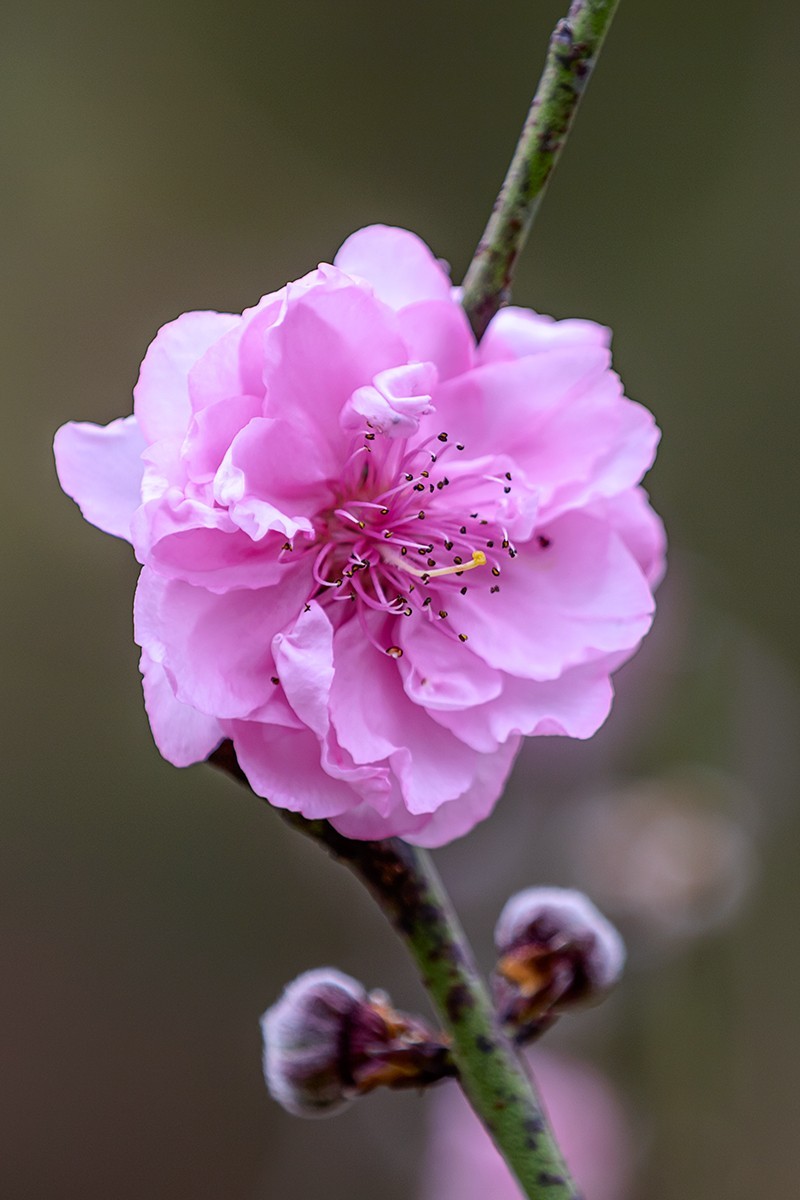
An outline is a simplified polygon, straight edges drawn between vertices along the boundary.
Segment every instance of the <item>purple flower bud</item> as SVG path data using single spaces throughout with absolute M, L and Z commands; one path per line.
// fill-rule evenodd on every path
M 570 889 L 535 887 L 518 892 L 506 903 L 495 928 L 495 943 L 499 958 L 493 981 L 494 995 L 502 1020 L 515 1026 L 517 1041 L 529 1040 L 539 1034 L 566 1010 L 598 1003 L 620 978 L 625 959 L 624 943 L 618 932 L 584 894 Z
M 394 1011 L 383 992 L 368 993 L 359 982 L 332 968 L 320 968 L 303 973 L 288 986 L 279 1000 L 262 1015 L 261 1024 L 264 1047 L 264 1075 L 270 1093 L 287 1111 L 299 1116 L 325 1116 L 341 1110 L 350 1100 L 379 1086 L 398 1087 L 423 1086 L 455 1072 L 446 1046 L 418 1019 Z

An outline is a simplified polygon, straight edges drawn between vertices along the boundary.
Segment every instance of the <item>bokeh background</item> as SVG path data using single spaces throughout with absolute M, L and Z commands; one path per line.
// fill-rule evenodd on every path
M 70 417 L 104 422 L 127 411 L 139 361 L 158 325 L 189 308 L 239 309 L 333 254 L 349 231 L 375 220 L 412 227 L 462 276 L 505 168 L 563 0 L 394 4 L 359 1 L 94 0 L 11 2 L 0 19 L 3 433 L 2 504 L 3 749 L 0 854 L 0 1195 L 9 1200 L 331 1197 L 398 1200 L 419 1196 L 430 1097 L 376 1095 L 332 1122 L 298 1123 L 273 1105 L 261 1084 L 258 1015 L 299 970 L 330 961 L 407 1005 L 424 1005 L 409 963 L 353 881 L 210 767 L 176 771 L 158 758 L 143 713 L 129 616 L 136 569 L 127 547 L 87 526 L 56 485 L 50 448 L 54 428 Z M 616 361 L 630 393 L 656 411 L 665 439 L 649 488 L 670 529 L 671 566 L 654 635 L 618 680 L 618 706 L 591 744 L 538 740 L 527 748 L 495 817 L 437 858 L 486 966 L 495 916 L 509 891 L 532 882 L 582 883 L 626 931 L 631 961 L 626 984 L 605 1008 L 557 1028 L 549 1041 L 603 1070 L 622 1096 L 632 1131 L 635 1173 L 626 1200 L 795 1195 L 797 1187 L 798 959 L 798 573 L 797 218 L 798 10 L 780 0 L 624 1 L 518 276 L 515 299 L 558 316 L 587 316 L 614 326 Z

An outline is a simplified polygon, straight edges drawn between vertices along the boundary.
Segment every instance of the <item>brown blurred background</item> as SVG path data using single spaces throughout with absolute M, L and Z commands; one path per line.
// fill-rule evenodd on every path
M 332 1122 L 295 1122 L 269 1101 L 261 1081 L 257 1016 L 296 972 L 329 961 L 411 1006 L 424 1003 L 403 952 L 353 883 L 259 804 L 207 767 L 178 772 L 158 758 L 143 714 L 129 614 L 136 569 L 128 548 L 88 527 L 55 484 L 50 445 L 55 428 L 70 417 L 104 422 L 127 411 L 139 361 L 157 326 L 188 308 L 239 309 L 333 254 L 349 231 L 375 220 L 413 227 L 462 276 L 511 152 L 562 1 L 424 3 L 125 0 L 115 3 L 35 1 L 4 6 L 0 44 L 3 276 L 3 783 L 0 903 L 0 1195 L 6 1200 L 265 1200 L 274 1196 L 414 1200 L 426 1099 L 377 1095 Z M 655 410 L 665 436 L 650 490 L 671 534 L 671 565 L 657 629 L 635 664 L 620 674 L 616 712 L 592 744 L 531 743 L 493 820 L 437 857 L 486 965 L 494 916 L 511 889 L 533 882 L 583 883 L 627 932 L 632 962 L 625 986 L 603 1010 L 556 1030 L 551 1041 L 602 1065 L 627 1098 L 638 1152 L 633 1200 L 796 1195 L 798 934 L 797 693 L 797 317 L 797 9 L 777 0 L 624 2 L 518 276 L 516 300 L 560 316 L 589 316 L 615 328 L 616 361 L 630 393 Z

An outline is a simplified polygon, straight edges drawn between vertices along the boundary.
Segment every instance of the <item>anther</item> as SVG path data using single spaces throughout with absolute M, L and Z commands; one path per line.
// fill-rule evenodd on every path
M 458 636 L 459 640 L 463 643 L 466 643 L 468 640 L 468 635 L 459 632 Z
M 386 654 L 395 659 L 400 659 L 403 655 L 403 651 L 401 647 L 395 646 L 391 646 L 386 650 Z

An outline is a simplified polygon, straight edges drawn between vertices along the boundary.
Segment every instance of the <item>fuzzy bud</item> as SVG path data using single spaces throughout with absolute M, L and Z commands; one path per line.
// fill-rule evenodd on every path
M 514 1026 L 517 1041 L 531 1040 L 553 1023 L 558 1016 L 569 1009 L 598 1003 L 619 980 L 625 960 L 625 948 L 620 934 L 583 893 L 571 889 L 535 887 L 520 891 L 506 902 L 495 929 L 495 941 L 498 957 L 493 983 L 495 1000 L 503 1022 Z
M 423 1086 L 454 1073 L 447 1047 L 419 1019 L 394 1011 L 383 992 L 368 993 L 359 982 L 332 968 L 320 968 L 303 973 L 288 986 L 279 1000 L 262 1015 L 261 1024 L 264 1048 L 264 1075 L 270 1093 L 287 1111 L 299 1116 L 326 1116 L 341 1110 L 355 1097 L 382 1085 L 393 1088 Z

